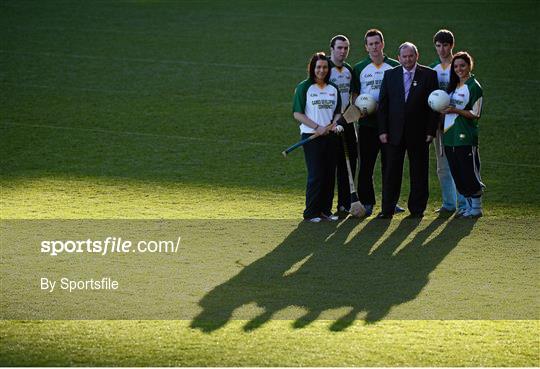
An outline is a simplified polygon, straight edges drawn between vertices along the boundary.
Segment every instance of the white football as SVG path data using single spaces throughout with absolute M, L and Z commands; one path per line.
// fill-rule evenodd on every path
M 429 95 L 428 99 L 428 103 L 431 109 L 437 112 L 441 112 L 445 109 L 450 105 L 450 96 L 443 90 L 435 90 Z
M 360 94 L 356 99 L 354 104 L 365 114 L 371 114 L 376 111 L 377 104 L 375 100 L 372 95 L 368 94 Z

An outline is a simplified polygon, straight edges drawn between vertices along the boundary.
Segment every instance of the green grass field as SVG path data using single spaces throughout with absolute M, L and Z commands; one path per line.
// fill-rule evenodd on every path
M 347 0 L 324 3 L 309 1 L 19 1 L 1 1 L 0 90 L 0 216 L 2 227 L 16 220 L 134 220 L 195 222 L 189 235 L 195 240 L 191 263 L 181 263 L 190 314 L 146 321 L 134 312 L 133 320 L 5 320 L 40 305 L 38 299 L 22 299 L 25 281 L 15 276 L 41 272 L 29 257 L 18 259 L 3 235 L 0 277 L 22 293 L 10 296 L 2 286 L 0 333 L 0 365 L 101 366 L 249 366 L 540 366 L 540 353 L 538 276 L 540 211 L 539 168 L 536 151 L 540 129 L 537 108 L 539 42 L 535 37 L 540 7 L 536 1 L 468 1 L 442 5 L 426 1 L 361 3 Z M 429 64 L 436 58 L 430 38 L 440 28 L 451 28 L 457 39 L 455 51 L 466 49 L 476 58 L 475 74 L 484 88 L 485 102 L 480 131 L 485 217 L 475 222 L 438 218 L 429 213 L 420 223 L 397 217 L 391 222 L 348 220 L 337 225 L 307 226 L 300 222 L 304 199 L 305 169 L 301 150 L 284 160 L 279 153 L 298 139 L 298 128 L 290 115 L 294 86 L 305 77 L 305 65 L 311 53 L 327 49 L 330 37 L 341 32 L 351 38 L 351 65 L 364 57 L 362 38 L 366 28 L 379 27 L 385 34 L 387 55 L 395 57 L 397 46 L 406 39 L 418 45 L 422 64 Z M 429 210 L 438 207 L 440 194 L 432 159 Z M 149 258 L 143 267 L 127 266 L 126 273 L 160 272 Z M 405 173 L 401 203 L 406 203 L 408 177 Z M 137 295 L 127 295 L 125 306 L 137 305 Z M 79 264 L 71 262 L 60 267 L 75 271 Z M 338 19 L 328 17 L 335 8 L 343 15 Z M 155 293 L 168 292 L 158 284 Z

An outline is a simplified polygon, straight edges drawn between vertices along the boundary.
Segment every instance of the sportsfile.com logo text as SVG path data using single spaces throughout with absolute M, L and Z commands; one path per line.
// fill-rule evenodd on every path
M 104 239 L 95 240 L 90 238 L 85 240 L 43 240 L 40 244 L 40 252 L 52 256 L 56 256 L 63 253 L 70 254 L 78 254 L 85 253 L 102 255 L 113 254 L 142 253 L 177 253 L 180 247 L 181 238 L 180 236 L 175 240 L 140 240 L 135 242 L 121 237 L 107 237 Z

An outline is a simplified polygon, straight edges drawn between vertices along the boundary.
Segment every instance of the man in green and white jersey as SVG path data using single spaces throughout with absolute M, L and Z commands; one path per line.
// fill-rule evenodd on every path
M 455 185 L 446 156 L 444 154 L 444 149 L 442 143 L 442 138 L 443 134 L 442 125 L 438 128 L 434 146 L 436 151 L 437 167 L 437 174 L 441 188 L 442 204 L 436 211 L 438 213 L 455 213 L 457 204 L 458 215 L 464 213 L 468 207 L 465 197 L 458 192 Z M 445 29 L 441 29 L 434 35 L 433 40 L 436 51 L 438 55 L 438 59 L 429 66 L 437 72 L 439 88 L 446 91 L 450 80 L 450 74 L 454 43 L 454 36 L 452 32 Z
M 339 90 L 341 99 L 342 114 L 350 102 L 350 91 L 353 71 L 351 66 L 345 61 L 348 56 L 350 48 L 350 43 L 347 37 L 343 35 L 335 35 L 330 42 L 330 56 L 329 60 L 330 70 L 330 82 L 337 86 Z M 342 218 L 347 217 L 351 204 L 349 180 L 343 144 L 343 140 L 340 140 L 337 147 L 337 182 L 338 198 L 336 215 Z M 357 155 L 356 151 L 356 140 L 354 127 L 351 123 L 350 125 L 344 125 L 344 131 L 340 134 L 344 135 L 348 150 L 351 168 L 354 177 L 356 166 Z
M 369 55 L 354 66 L 353 71 L 353 81 L 351 85 L 353 103 L 359 94 L 371 94 L 378 103 L 380 88 L 384 75 L 385 71 L 399 65 L 398 61 L 387 57 L 383 52 L 384 48 L 384 38 L 382 32 L 377 29 L 369 29 L 365 34 L 364 38 L 365 48 Z M 358 193 L 360 202 L 365 206 L 367 216 L 372 214 L 375 203 L 375 194 L 373 180 L 373 173 L 378 154 L 381 149 L 381 144 L 379 138 L 377 117 L 375 113 L 360 119 L 358 123 L 359 170 L 358 181 Z M 405 210 L 397 205 L 396 212 L 401 212 Z M 383 154 L 381 151 L 381 163 L 384 164 Z M 385 165 L 381 165 L 383 172 Z

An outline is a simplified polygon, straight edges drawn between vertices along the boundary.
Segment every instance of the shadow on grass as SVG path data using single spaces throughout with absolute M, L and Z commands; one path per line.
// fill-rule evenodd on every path
M 300 307 L 308 311 L 293 323 L 294 328 L 305 327 L 318 318 L 327 310 L 343 308 L 350 310 L 335 320 L 330 329 L 334 331 L 344 330 L 353 323 L 360 313 L 364 312 L 366 324 L 373 323 L 384 319 L 393 307 L 415 299 L 428 283 L 430 274 L 462 239 L 470 234 L 476 221 L 447 219 L 441 217 L 434 220 L 424 228 L 416 232 L 421 221 L 405 219 L 386 237 L 382 238 L 391 222 L 372 219 L 350 240 L 351 233 L 358 223 L 353 221 L 345 221 L 338 225 L 301 223 L 282 243 L 271 252 L 243 269 L 239 274 L 210 291 L 199 303 L 203 310 L 191 323 L 191 327 L 206 332 L 217 330 L 231 320 L 236 309 L 248 304 L 255 304 L 263 310 L 259 315 L 246 323 L 244 330 L 249 331 L 259 328 L 277 313 L 289 307 Z M 432 234 L 441 227 L 440 233 L 429 239 Z

